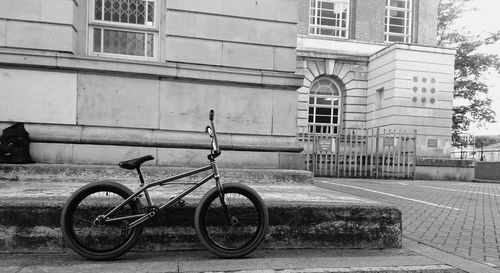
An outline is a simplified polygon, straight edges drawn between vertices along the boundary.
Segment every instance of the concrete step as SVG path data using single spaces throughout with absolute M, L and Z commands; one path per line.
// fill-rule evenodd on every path
M 365 199 L 333 191 L 322 189 L 304 182 L 272 183 L 248 179 L 253 175 L 245 175 L 238 182 L 246 181 L 262 196 L 268 207 L 270 220 L 270 230 L 262 247 L 268 249 L 311 248 L 357 248 L 372 249 L 401 247 L 402 227 L 401 213 L 396 207 Z M 61 239 L 59 224 L 61 209 L 69 195 L 88 181 L 96 181 L 99 177 L 116 180 L 115 172 L 99 166 L 88 171 L 88 167 L 42 166 L 37 164 L 29 166 L 2 166 L 3 172 L 0 176 L 0 219 L 0 252 L 16 252 L 33 251 L 37 252 L 62 251 L 65 247 Z M 209 182 L 185 198 L 186 206 L 168 209 L 152 222 L 148 223 L 134 250 L 190 250 L 203 248 L 199 243 L 193 227 L 193 218 L 195 209 L 199 200 L 207 190 L 215 185 Z M 175 185 L 156 188 L 150 194 L 155 204 L 160 204 L 183 190 L 186 186 Z M 129 179 L 124 179 L 123 184 L 132 189 L 137 187 L 138 183 Z M 64 170 L 62 175 L 55 175 Z M 243 171 L 248 174 L 253 171 Z
M 138 177 L 135 171 L 126 170 L 114 165 L 82 165 L 60 164 L 0 164 L 0 179 L 4 180 L 19 181 L 33 180 L 60 181 L 77 181 L 82 182 L 105 181 L 138 181 Z M 313 174 L 307 171 L 295 170 L 273 169 L 219 169 L 224 182 L 233 182 L 237 183 L 242 182 L 249 184 L 278 184 L 282 183 L 299 184 L 313 184 Z M 194 168 L 158 166 L 142 166 L 141 170 L 146 181 L 152 181 L 179 174 L 186 171 L 192 170 Z M 198 181 L 205 175 L 199 174 L 181 180 L 187 182 L 193 182 Z

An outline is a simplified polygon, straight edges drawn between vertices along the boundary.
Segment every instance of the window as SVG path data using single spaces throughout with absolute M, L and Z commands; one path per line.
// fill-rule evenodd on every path
M 315 126 L 310 126 L 310 132 L 337 134 L 340 120 L 340 89 L 336 83 L 332 79 L 325 77 L 321 77 L 313 82 L 310 89 L 308 123 Z
M 310 0 L 310 13 L 309 34 L 344 38 L 348 38 L 349 10 L 349 0 Z
M 412 12 L 412 0 L 386 0 L 385 30 L 385 42 L 398 42 L 411 43 Z
M 91 55 L 132 58 L 137 59 L 156 59 L 158 32 L 156 16 L 156 0 L 93 0 L 90 11 L 89 34 L 89 51 Z

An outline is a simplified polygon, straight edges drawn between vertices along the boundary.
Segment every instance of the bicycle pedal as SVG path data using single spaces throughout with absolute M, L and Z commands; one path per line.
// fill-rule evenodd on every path
M 185 201 L 182 199 L 181 199 L 177 201 L 177 205 L 183 207 L 181 206 L 185 206 Z M 176 197 L 171 197 L 170 200 L 174 199 Z

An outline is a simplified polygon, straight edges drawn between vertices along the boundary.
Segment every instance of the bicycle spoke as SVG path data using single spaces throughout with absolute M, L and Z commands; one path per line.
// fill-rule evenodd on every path
M 86 222 L 92 224 L 93 224 L 93 222 L 88 220 L 81 217 L 75 217 L 75 218 L 80 220 L 84 222 Z

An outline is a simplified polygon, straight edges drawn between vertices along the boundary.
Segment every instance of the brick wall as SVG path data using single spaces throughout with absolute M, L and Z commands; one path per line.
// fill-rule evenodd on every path
M 361 41 L 378 42 L 383 42 L 384 38 L 384 27 L 385 5 L 385 0 L 355 0 L 355 14 L 354 35 L 354 39 Z
M 437 34 L 437 16 L 438 18 L 437 10 L 439 1 L 431 0 L 418 0 L 416 4 L 416 12 L 414 13 L 417 17 L 417 20 L 415 22 L 414 33 L 414 42 L 419 44 L 426 45 L 435 46 L 437 42 L 436 36 Z
M 298 0 L 297 3 L 298 21 L 297 26 L 297 30 L 298 34 L 305 35 L 309 34 L 308 33 L 309 13 L 309 8 L 310 0 Z
M 350 27 L 349 40 L 354 40 L 366 42 L 384 43 L 385 0 L 351 0 L 350 5 L 350 16 L 351 20 L 349 24 Z M 437 11 L 438 1 L 432 0 L 414 0 L 413 11 L 413 30 L 412 28 L 413 43 L 434 46 L 436 45 Z M 308 35 L 309 11 L 310 0 L 302 0 L 298 2 L 298 34 Z

